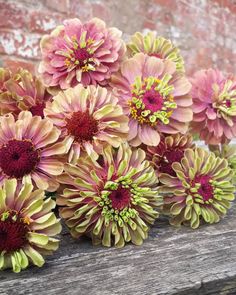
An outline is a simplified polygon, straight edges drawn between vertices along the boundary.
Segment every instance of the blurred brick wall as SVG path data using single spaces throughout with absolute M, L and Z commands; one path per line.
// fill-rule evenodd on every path
M 116 26 L 124 32 L 126 37 L 134 32 L 149 29 L 158 31 L 159 35 L 169 38 L 180 47 L 185 58 L 187 71 L 190 74 L 197 69 L 215 66 L 226 72 L 236 72 L 236 36 L 235 32 L 236 22 L 236 0 L 230 0 L 108 0 L 0 0 L 0 65 L 15 68 L 19 65 L 33 69 L 40 59 L 39 42 L 42 35 L 49 32 L 65 18 L 78 17 L 84 21 L 94 16 L 104 19 L 109 25 Z

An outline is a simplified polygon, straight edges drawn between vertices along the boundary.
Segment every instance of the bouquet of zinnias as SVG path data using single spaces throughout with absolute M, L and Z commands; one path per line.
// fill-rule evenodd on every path
M 216 223 L 226 214 L 234 195 L 236 159 L 233 146 L 227 145 L 236 135 L 236 79 L 232 76 L 225 77 L 221 72 L 211 69 L 197 72 L 190 80 L 186 77 L 183 59 L 178 49 L 170 41 L 151 32 L 144 35 L 137 33 L 132 36 L 129 43 L 125 44 L 121 37 L 122 33 L 117 28 L 108 28 L 102 20 L 96 18 L 84 23 L 77 19 L 67 20 L 41 39 L 42 60 L 36 77 L 22 68 L 13 73 L 3 67 L 0 71 L 0 269 L 11 268 L 17 273 L 31 264 L 39 266 L 44 265 L 44 256 L 51 254 L 58 248 L 59 241 L 56 237 L 61 231 L 60 221 L 53 210 L 57 205 L 61 217 L 75 239 L 84 235 L 89 236 L 94 244 L 122 247 L 129 242 L 140 246 L 148 236 L 149 228 L 161 214 L 167 215 L 172 225 L 179 226 L 183 224 L 195 229 L 203 223 Z M 197 147 L 191 135 L 205 141 L 211 151 Z

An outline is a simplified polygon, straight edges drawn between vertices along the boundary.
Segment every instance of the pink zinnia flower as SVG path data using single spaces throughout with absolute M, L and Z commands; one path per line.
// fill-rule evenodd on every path
M 120 72 L 115 74 L 112 78 L 112 85 L 117 88 L 117 93 L 125 113 L 129 116 L 130 120 L 129 124 L 130 130 L 128 139 L 133 146 L 138 146 L 142 143 L 151 146 L 155 146 L 159 144 L 160 140 L 160 133 L 175 134 L 179 132 L 184 133 L 188 130 L 188 124 L 192 119 L 192 112 L 191 108 L 192 102 L 189 92 L 191 88 L 191 84 L 188 81 L 185 76 L 177 72 L 175 63 L 168 60 L 162 60 L 155 57 L 151 57 L 139 52 L 132 58 L 128 59 L 121 64 Z
M 0 118 L 1 129 L 0 130 L 0 185 L 5 179 L 16 178 L 20 180 L 33 182 L 37 187 L 44 190 L 53 191 L 57 190 L 58 184 L 54 177 L 62 173 L 64 165 L 59 161 L 57 156 L 66 153 L 65 142 L 56 143 L 60 135 L 60 132 L 49 119 L 43 119 L 38 116 L 33 117 L 31 113 L 26 111 L 19 113 L 18 120 L 15 120 L 11 113 Z
M 128 117 L 124 115 L 121 106 L 117 105 L 118 99 L 110 92 L 105 88 L 98 86 L 96 87 L 92 85 L 85 88 L 80 84 L 75 87 L 59 93 L 48 106 L 45 110 L 45 114 L 61 131 L 61 138 L 68 138 L 69 162 L 76 162 L 80 156 L 81 151 L 85 151 L 90 156 L 97 158 L 103 146 L 108 144 L 117 147 L 127 138 L 128 130 Z
M 46 105 L 46 102 L 50 100 L 52 96 L 45 87 L 40 80 L 25 69 L 20 68 L 15 74 L 9 73 L 7 81 L 5 81 L 4 86 L 5 90 L 2 94 L 0 91 L 0 110 L 2 114 L 11 113 L 18 115 L 22 110 L 26 110 L 30 111 L 33 115 L 37 115 L 43 118 L 44 114 L 43 112 Z
M 118 70 L 120 61 L 125 52 L 125 45 L 121 38 L 122 32 L 115 28 L 107 28 L 105 23 L 98 18 L 94 18 L 83 25 L 79 19 L 72 19 L 64 21 L 64 25 L 58 27 L 49 35 L 43 36 L 41 43 L 41 48 L 43 59 L 39 67 L 39 71 L 42 75 L 44 81 L 47 86 L 58 86 L 62 89 L 66 89 L 80 83 L 86 86 L 92 84 L 104 84 L 110 77 L 112 73 Z
M 166 173 L 172 176 L 177 176 L 172 166 L 176 162 L 180 163 L 184 155 L 184 151 L 188 148 L 194 147 L 194 144 L 192 142 L 192 136 L 189 134 L 185 134 L 183 135 L 179 133 L 178 134 L 166 136 L 162 136 L 160 143 L 156 146 L 148 146 L 146 151 L 147 159 L 151 162 L 159 176 L 162 173 Z
M 236 136 L 236 79 L 233 77 L 226 78 L 220 71 L 212 69 L 207 70 L 203 70 L 196 72 L 192 80 L 193 113 L 194 112 L 192 127 L 194 132 L 199 133 L 201 139 L 202 139 L 208 144 L 216 144 L 229 142 L 232 138 Z

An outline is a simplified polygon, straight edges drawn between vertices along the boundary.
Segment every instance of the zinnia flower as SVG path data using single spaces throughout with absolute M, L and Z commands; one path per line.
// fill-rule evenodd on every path
M 147 159 L 151 161 L 158 174 L 162 173 L 166 173 L 172 176 L 177 176 L 171 165 L 176 162 L 181 162 L 181 160 L 184 156 L 184 152 L 187 148 L 191 148 L 194 146 L 192 142 L 192 136 L 189 134 L 183 135 L 179 134 L 166 136 L 166 137 L 162 136 L 160 143 L 155 147 L 147 146 Z
M 227 160 L 229 165 L 233 172 L 233 174 L 232 181 L 235 186 L 236 184 L 236 145 L 234 144 L 232 144 L 228 145 L 225 144 L 221 145 L 215 145 L 209 146 L 210 150 L 215 153 L 216 156 L 223 158 Z
M 4 114 L 15 110 L 15 107 L 11 105 L 13 100 L 10 93 L 9 92 L 6 87 L 6 82 L 10 79 L 12 74 L 11 73 L 9 69 L 4 68 L 0 68 L 0 115 L 2 115 Z
M 60 132 L 49 119 L 43 119 L 38 116 L 33 117 L 31 113 L 27 111 L 23 111 L 19 115 L 16 121 L 11 113 L 0 118 L 1 129 L 0 130 L 0 184 L 6 179 L 10 178 L 25 179 L 32 181 L 40 189 L 51 191 L 55 191 L 58 187 L 58 183 L 55 179 L 55 175 L 60 175 L 63 171 L 63 164 L 58 159 L 58 155 L 63 155 L 66 151 L 66 144 L 62 142 L 57 142 L 60 135 Z
M 184 152 L 184 156 L 180 163 L 173 163 L 172 167 L 176 174 L 175 177 L 164 173 L 160 175 L 160 180 L 164 185 L 160 189 L 164 194 L 164 212 L 171 214 L 171 224 L 178 226 L 183 223 L 190 226 L 194 229 L 199 227 L 201 220 L 211 224 L 219 221 L 227 212 L 227 210 L 230 206 L 230 201 L 234 201 L 235 195 L 234 197 L 235 188 L 232 183 L 232 171 L 228 165 L 227 160 L 216 157 L 214 153 L 205 150 L 201 148 L 193 149 L 188 149 Z
M 236 184 L 236 145 L 223 145 L 222 149 L 221 157 L 223 156 L 228 161 L 229 165 L 233 172 L 233 174 L 232 181 L 235 186 Z
M 208 144 L 228 143 L 232 138 L 236 136 L 236 79 L 232 77 L 226 79 L 221 72 L 213 69 L 203 70 L 196 72 L 192 80 L 193 113 L 194 112 L 192 127 L 194 132 L 199 133 L 201 139 L 205 141 Z
M 5 82 L 9 80 L 11 76 L 11 72 L 7 69 L 3 68 L 0 67 L 0 94 L 4 93 L 6 91 Z
M 5 89 L 4 93 L 0 94 L 0 109 L 2 114 L 11 113 L 15 115 L 19 114 L 21 110 L 26 110 L 30 111 L 33 115 L 37 115 L 43 118 L 44 114 L 43 112 L 47 101 L 49 101 L 52 97 L 43 85 L 41 81 L 25 69 L 19 69 L 14 75 L 8 71 L 7 80 L 4 84 Z
M 104 84 L 110 77 L 112 73 L 118 70 L 120 61 L 123 57 L 125 52 L 125 45 L 121 38 L 122 32 L 115 28 L 106 28 L 106 24 L 98 18 L 94 18 L 83 25 L 79 19 L 72 19 L 64 21 L 64 25 L 59 26 L 49 35 L 44 36 L 41 41 L 41 48 L 43 61 L 40 64 L 39 71 L 42 75 L 44 82 L 47 86 L 58 86 L 62 89 L 67 89 L 81 83 L 86 86 L 92 84 Z
M 63 195 L 57 199 L 58 205 L 65 206 L 59 209 L 61 217 L 65 219 L 66 225 L 70 228 L 72 236 L 77 238 L 84 234 L 91 236 L 94 243 L 110 247 L 113 243 L 117 247 L 123 247 L 125 243 L 130 241 L 137 245 L 142 244 L 144 239 L 148 237 L 149 224 L 153 224 L 158 215 L 156 210 L 162 203 L 162 199 L 158 194 L 157 184 L 158 180 L 153 169 L 145 158 L 146 156 L 143 150 L 137 149 L 132 152 L 127 144 L 122 144 L 117 151 L 110 146 L 106 147 L 98 162 L 92 162 L 91 158 L 84 159 L 80 159 L 76 166 L 71 164 L 65 165 L 66 174 L 59 177 L 60 181 L 68 186 L 64 191 Z
M 176 70 L 181 72 L 185 72 L 184 65 L 184 61 L 180 53 L 178 48 L 173 45 L 171 41 L 159 36 L 157 36 L 156 32 L 152 31 L 144 35 L 140 32 L 136 32 L 131 38 L 131 42 L 127 44 L 127 51 L 129 56 L 131 57 L 140 52 L 162 59 L 168 59 L 172 61 L 176 64 Z
M 45 199 L 44 192 L 41 190 L 37 190 L 33 191 L 33 185 L 28 183 L 23 184 L 17 183 L 17 179 L 9 179 L 11 180 L 6 180 L 0 188 L 0 196 L 1 194 L 0 204 L 0 270 L 8 268 L 12 268 L 14 272 L 18 272 L 28 267 L 29 263 L 31 263 L 39 267 L 43 266 L 45 261 L 43 256 L 52 254 L 58 247 L 59 241 L 52 237 L 61 232 L 61 225 L 52 210 L 56 205 L 54 201 L 49 198 Z
M 192 86 L 185 77 L 176 71 L 175 63 L 169 60 L 163 60 L 153 57 L 148 56 L 140 52 L 133 57 L 123 62 L 119 73 L 115 74 L 112 78 L 112 85 L 117 88 L 117 94 L 123 107 L 125 113 L 129 116 L 130 120 L 129 124 L 130 130 L 128 138 L 132 146 L 138 146 L 142 143 L 147 145 L 154 146 L 158 145 L 160 141 L 160 133 L 175 134 L 180 132 L 183 133 L 187 132 L 188 124 L 192 119 L 192 112 L 191 108 L 192 102 L 189 92 Z
M 68 139 L 69 146 L 70 150 L 69 155 L 69 161 L 76 162 L 80 156 L 81 150 L 86 151 L 88 155 L 97 158 L 103 146 L 109 144 L 117 148 L 123 140 L 127 138 L 128 128 L 128 118 L 124 115 L 121 107 L 117 105 L 117 98 L 105 88 L 98 86 L 96 87 L 92 85 L 86 88 L 79 84 L 74 88 L 68 89 L 54 97 L 52 102 L 45 111 L 46 116 L 52 120 L 55 126 L 57 126 L 62 132 L 61 136 Z

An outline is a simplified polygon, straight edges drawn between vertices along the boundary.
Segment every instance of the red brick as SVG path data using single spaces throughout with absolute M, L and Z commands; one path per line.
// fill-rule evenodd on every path
M 42 12 L 38 11 L 35 11 L 31 13 L 30 18 L 30 31 L 32 32 L 43 33 L 43 34 L 51 32 L 57 25 L 62 24 L 62 23 L 65 18 L 65 16 L 57 13 L 51 13 L 49 12 L 45 14 L 42 10 Z
M 219 6 L 224 7 L 222 8 L 226 8 L 227 7 L 232 13 L 236 13 L 236 4 L 235 0 L 212 0 L 215 2 L 219 4 Z
M 179 45 L 186 61 L 186 65 L 187 73 L 190 74 L 201 68 L 217 66 L 223 71 L 236 72 L 236 58 L 234 50 L 236 44 L 233 30 L 236 23 L 236 0 L 131 0 L 127 1 L 107 0 L 31 0 L 0 0 L 0 54 L 4 55 L 8 54 L 12 63 L 25 60 L 27 66 L 27 60 L 31 63 L 40 59 L 39 42 L 42 35 L 49 32 L 57 25 L 62 23 L 63 19 L 67 18 L 78 17 L 84 22 L 95 16 L 104 19 L 108 24 L 108 26 L 115 26 L 124 31 L 124 35 L 126 39 L 136 31 L 141 31 L 145 29 L 153 30 L 157 30 L 158 34 L 163 36 L 172 40 L 174 44 Z
M 49 8 L 53 8 L 52 9 L 62 13 L 66 13 L 66 15 L 69 11 L 70 0 L 46 0 L 46 4 Z
M 27 27 L 28 12 L 26 9 L 15 3 L 7 3 L 5 0 L 4 2 L 0 2 L 0 27 L 17 29 L 18 28 Z
M 92 13 L 94 17 L 98 17 L 102 19 L 107 22 L 110 22 L 111 20 L 111 14 L 107 5 L 102 3 L 92 3 Z
M 143 24 L 143 27 L 146 29 L 152 30 L 156 30 L 156 23 L 152 21 L 146 20 L 145 20 Z
M 176 9 L 178 1 L 179 2 L 181 1 L 175 0 L 154 0 L 154 2 L 155 4 L 153 5 L 157 4 L 167 7 L 169 10 Z
M 40 59 L 39 42 L 41 37 L 40 35 L 32 34 L 25 34 L 24 32 L 15 30 L 16 31 L 8 31 L 0 30 L 0 53 L 5 54 L 11 55 L 15 55 L 20 57 L 34 59 Z
M 79 0 L 70 0 L 70 17 L 77 17 L 83 21 L 86 21 L 93 17 L 92 10 L 92 5 L 87 1 L 83 0 L 77 1 Z

